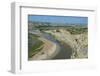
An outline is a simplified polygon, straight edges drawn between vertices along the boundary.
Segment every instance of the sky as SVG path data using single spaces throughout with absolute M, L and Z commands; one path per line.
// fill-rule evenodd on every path
M 57 16 L 43 15 L 28 15 L 28 21 L 34 21 L 45 22 L 58 23 L 62 23 L 75 24 L 88 24 L 88 17 L 72 16 Z

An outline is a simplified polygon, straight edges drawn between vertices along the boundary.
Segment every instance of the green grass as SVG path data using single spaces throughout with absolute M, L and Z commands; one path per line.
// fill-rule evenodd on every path
M 66 30 L 68 31 L 72 34 L 79 34 L 83 33 L 88 32 L 88 28 L 86 27 L 73 27 Z
M 28 57 L 30 58 L 35 54 L 39 52 L 41 49 L 42 51 L 43 46 L 41 45 L 45 44 L 40 40 L 39 39 L 38 40 L 39 36 L 35 35 L 29 33 L 28 36 Z

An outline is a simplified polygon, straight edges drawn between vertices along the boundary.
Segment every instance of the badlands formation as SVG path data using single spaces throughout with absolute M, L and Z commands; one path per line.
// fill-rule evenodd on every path
M 71 57 L 72 59 L 77 58 L 87 58 L 88 56 L 88 52 L 87 54 L 88 50 L 88 42 L 87 33 L 78 34 L 74 35 L 70 34 L 70 32 L 66 30 L 62 29 L 59 29 L 59 31 L 54 30 L 50 31 L 52 30 L 48 31 L 44 31 L 54 36 L 54 38 L 61 42 L 63 42 L 69 45 L 72 49 L 72 53 Z

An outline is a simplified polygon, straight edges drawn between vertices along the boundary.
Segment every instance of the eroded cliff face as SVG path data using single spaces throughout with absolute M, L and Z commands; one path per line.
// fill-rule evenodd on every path
M 55 37 L 55 39 L 56 39 L 61 42 L 63 42 L 69 45 L 72 49 L 73 50 L 72 53 L 71 57 L 72 59 L 77 58 L 87 58 L 88 56 L 88 52 L 87 54 L 88 50 L 88 38 L 87 33 L 76 34 L 74 35 L 69 32 L 69 31 L 62 29 L 57 30 L 59 31 L 55 30 L 50 31 L 52 30 L 48 31 L 45 32 L 49 33 Z
M 81 33 L 83 34 L 73 35 L 73 36 L 75 39 L 77 43 L 77 45 L 79 45 L 80 49 L 79 47 L 79 51 L 77 51 L 79 59 L 80 58 L 87 58 L 88 56 L 88 34 L 86 33 Z

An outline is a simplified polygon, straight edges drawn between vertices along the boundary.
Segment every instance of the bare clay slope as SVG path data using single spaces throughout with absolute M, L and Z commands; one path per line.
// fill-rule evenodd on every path
M 87 34 L 86 33 L 77 35 L 73 35 L 71 34 L 67 31 L 63 29 L 59 29 L 59 32 L 55 31 L 57 30 L 53 31 L 55 30 L 51 31 L 47 31 L 47 32 L 52 34 L 56 39 L 62 42 L 64 42 L 69 45 L 72 49 L 73 52 L 72 53 L 71 57 L 72 59 L 77 58 L 87 58 Z M 84 50 L 85 50 L 85 51 L 84 52 Z

